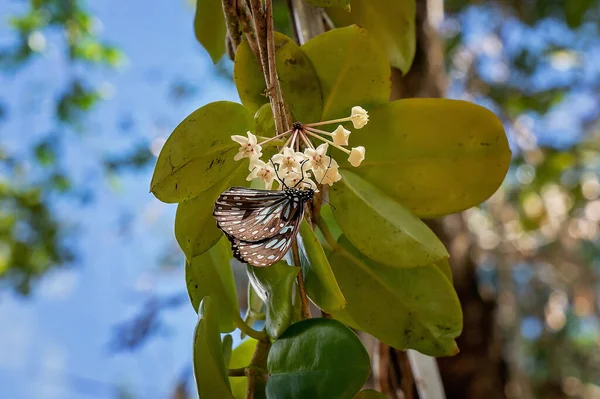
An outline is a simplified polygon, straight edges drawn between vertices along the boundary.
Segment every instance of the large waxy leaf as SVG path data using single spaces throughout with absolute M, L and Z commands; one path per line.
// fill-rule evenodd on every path
M 312 318 L 294 324 L 272 345 L 268 358 L 268 368 L 270 375 L 267 385 L 267 399 L 291 399 L 300 398 L 323 399 L 339 399 L 351 397 L 358 392 L 368 377 L 370 370 L 370 362 L 368 353 L 355 333 L 336 320 Z
M 418 217 L 435 217 L 465 210 L 482 202 L 494 193 L 502 182 L 509 166 L 511 154 L 502 124 L 492 112 L 483 107 L 464 101 L 444 99 L 408 99 L 395 101 L 370 111 L 370 122 L 361 130 L 354 133 L 350 139 L 352 146 L 362 145 L 366 147 L 366 159 L 359 168 L 353 168 L 345 161 L 340 164 L 341 168 L 351 170 L 402 204 Z
M 318 78 L 310 61 L 306 55 L 294 41 L 285 35 L 276 32 L 274 37 L 276 53 L 276 67 L 283 94 L 293 116 L 298 120 L 306 122 L 317 121 L 321 114 L 323 100 Z M 237 50 L 234 67 L 234 80 L 242 103 L 254 113 L 263 105 L 268 102 L 268 98 L 265 94 L 266 87 L 263 74 L 258 63 L 247 42 L 243 42 Z
M 340 27 L 355 24 L 363 27 L 369 31 L 387 51 L 390 64 L 405 73 L 409 71 L 415 54 L 416 46 L 415 23 L 416 11 L 415 0 L 352 0 L 352 7 L 351 12 L 338 8 L 331 8 L 327 10 L 335 25 Z
M 243 321 L 248 325 L 252 327 L 257 320 L 263 320 L 267 317 L 262 311 L 263 306 L 263 302 L 256 291 L 252 286 L 253 285 L 249 283 L 247 286 L 247 303 L 248 307 L 246 311 Z M 240 334 L 242 338 L 245 338 L 245 335 L 242 331 Z
M 329 313 L 342 309 L 345 305 L 345 299 L 336 281 L 324 251 L 315 234 L 306 220 L 303 220 L 300 228 L 301 246 L 300 244 L 301 254 L 303 276 L 308 296 L 319 308 Z
M 312 4 L 318 7 L 338 7 L 349 8 L 350 0 L 307 0 L 307 2 Z
M 253 287 L 266 305 L 266 331 L 272 338 L 276 338 L 280 336 L 292 322 L 293 311 L 292 300 L 292 291 L 294 281 L 299 272 L 299 268 L 289 266 L 284 262 L 280 262 L 267 268 L 260 268 L 247 265 L 247 272 Z
M 224 19 L 222 4 L 221 0 L 196 0 L 196 11 L 194 21 L 194 30 L 196 38 L 209 54 L 216 65 L 225 52 L 225 47 L 226 27 Z
M 447 356 L 456 354 L 458 349 L 454 340 L 460 333 L 462 328 L 462 314 L 459 301 L 451 283 L 442 271 L 434 265 L 415 268 L 392 268 L 376 263 L 360 253 L 343 235 L 340 239 L 341 249 L 334 250 L 329 256 L 330 262 L 343 293 L 347 300 L 347 305 L 343 310 L 334 314 L 335 317 L 352 327 L 369 333 L 382 341 L 398 349 L 414 349 L 432 356 Z
M 390 73 L 390 66 L 385 53 L 380 47 L 376 39 L 364 29 L 357 26 L 351 26 L 346 28 L 335 29 L 320 35 L 305 43 L 302 48 L 308 56 L 314 67 L 319 78 L 324 99 L 322 119 L 333 119 L 348 116 L 352 107 L 358 105 L 365 107 L 388 103 L 391 89 Z
M 233 350 L 229 366 L 230 369 L 242 368 L 248 366 L 256 349 L 257 341 L 249 337 Z M 247 377 L 229 377 L 232 393 L 236 399 L 245 399 L 247 388 Z
M 191 262 L 186 261 L 185 273 L 188 292 L 194 309 L 198 311 L 199 302 L 206 296 L 211 296 L 213 305 L 219 312 L 214 316 L 218 319 L 219 331 L 224 332 L 232 332 L 236 326 L 235 319 L 240 316 L 234 280 L 230 264 L 231 254 L 227 238 L 222 238 L 212 249 L 199 256 L 195 256 Z
M 203 253 L 212 248 L 223 235 L 222 231 L 217 226 L 216 221 L 213 215 L 214 203 L 221 193 L 230 187 L 244 184 L 248 171 L 244 168 L 240 168 L 234 173 L 192 199 L 179 203 L 175 219 L 175 237 L 188 260 Z
M 193 366 L 195 378 L 200 398 L 222 398 L 224 399 L 233 398 L 230 387 L 223 356 L 222 347 L 217 320 L 217 308 L 210 297 L 205 297 L 200 304 L 198 313 L 199 317 L 194 335 L 193 354 Z
M 191 114 L 177 126 L 165 144 L 158 158 L 151 184 L 151 192 L 160 200 L 168 203 L 179 202 L 192 198 L 214 186 L 215 184 L 228 178 L 240 168 L 248 168 L 248 160 L 237 161 L 232 160 L 240 145 L 230 139 L 232 135 L 245 135 L 247 131 L 254 131 L 254 120 L 251 113 L 243 106 L 234 102 L 220 101 L 203 106 Z
M 331 200 L 337 208 L 333 215 L 349 240 L 363 253 L 376 261 L 390 266 L 401 267 L 425 266 L 441 260 L 449 256 L 444 246 L 427 225 L 401 205 L 355 174 L 346 169 L 343 174 L 343 180 L 331 187 Z

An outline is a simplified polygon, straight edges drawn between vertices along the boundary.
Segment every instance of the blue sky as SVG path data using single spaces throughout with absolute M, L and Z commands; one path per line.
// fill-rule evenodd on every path
M 148 191 L 152 168 L 123 174 L 116 183 L 105 178 L 100 163 L 104 155 L 123 152 L 144 138 L 149 144 L 163 140 L 185 116 L 201 105 L 221 99 L 238 100 L 235 88 L 227 79 L 217 76 L 208 56 L 195 41 L 192 29 L 193 9 L 185 0 L 148 2 L 131 0 L 125 2 L 107 1 L 90 1 L 91 12 L 97 17 L 100 36 L 120 47 L 128 59 L 120 71 L 68 69 L 52 37 L 48 37 L 46 49 L 38 59 L 14 75 L 0 75 L 1 96 L 9 107 L 9 118 L 0 127 L 1 145 L 15 152 L 23 151 L 51 128 L 53 99 L 74 72 L 81 74 L 106 88 L 107 98 L 85 120 L 82 134 L 67 130 L 62 162 L 67 165 L 75 182 L 92 190 L 94 201 L 84 207 L 75 199 L 56 199 L 55 210 L 76 232 L 74 240 L 78 258 L 73 267 L 52 272 L 41 281 L 30 298 L 23 299 L 6 292 L 0 292 L 0 383 L 2 396 L 17 399 L 54 399 L 115 398 L 117 387 L 124 387 L 138 398 L 165 398 L 189 364 L 195 315 L 190 305 L 162 312 L 163 321 L 168 328 L 139 350 L 120 354 L 110 353 L 109 346 L 114 326 L 138 313 L 151 296 L 184 293 L 183 268 L 158 266 L 165 252 L 174 250 L 173 224 L 175 207 L 160 203 Z M 20 1 L 0 0 L 0 47 L 11 43 L 12 35 L 6 24 L 6 14 L 20 11 Z M 172 82 L 189 82 L 194 88 L 192 94 L 176 102 L 168 98 Z M 125 119 L 134 122 L 129 132 L 124 132 L 117 127 Z M 122 234 L 124 218 L 130 219 L 126 235 Z

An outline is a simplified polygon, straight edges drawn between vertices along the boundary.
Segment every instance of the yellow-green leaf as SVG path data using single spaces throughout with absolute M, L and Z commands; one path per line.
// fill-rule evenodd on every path
M 233 399 L 223 356 L 222 347 L 217 320 L 217 307 L 212 302 L 210 297 L 205 297 L 200 304 L 198 315 L 198 321 L 194 335 L 193 354 L 193 369 L 199 395 L 200 398 L 214 398 Z
M 247 271 L 250 282 L 262 300 L 266 305 L 266 321 L 265 325 L 267 333 L 274 339 L 278 338 L 287 328 L 291 324 L 293 315 L 292 296 L 293 284 L 299 271 L 299 267 L 293 267 L 288 265 L 284 262 L 280 262 L 267 268 L 254 267 L 247 264 Z
M 451 283 L 441 270 L 434 265 L 415 268 L 393 268 L 374 262 L 359 252 L 343 235 L 339 241 L 341 248 L 332 252 L 329 257 L 330 263 L 347 302 L 346 307 L 333 315 L 351 327 L 367 332 L 384 342 L 398 349 L 414 349 L 432 356 L 447 356 L 456 354 L 458 349 L 454 340 L 462 331 L 462 312 L 458 298 Z
M 375 38 L 364 29 L 357 26 L 351 26 L 346 28 L 335 29 L 320 35 L 305 43 L 302 48 L 312 63 L 319 79 L 324 100 L 322 119 L 333 119 L 348 116 L 352 107 L 358 105 L 365 107 L 388 103 L 391 90 L 390 66 L 385 53 Z
M 231 140 L 231 135 L 245 135 L 247 131 L 254 131 L 254 120 L 251 113 L 241 104 L 225 101 L 211 103 L 196 110 L 177 126 L 165 144 L 158 158 L 151 184 L 151 192 L 160 200 L 167 203 L 180 202 L 192 198 L 209 189 L 219 182 L 228 178 L 240 168 L 247 169 L 248 165 L 247 159 L 237 162 L 232 159 L 238 150 L 239 144 Z
M 501 121 L 490 111 L 483 107 L 464 101 L 444 99 L 407 99 L 395 101 L 370 111 L 370 122 L 362 129 L 353 133 L 350 140 L 352 146 L 363 145 L 366 149 L 366 159 L 359 168 L 353 168 L 345 161 L 340 163 L 341 170 L 351 170 L 402 204 L 416 216 L 426 218 L 435 217 L 461 211 L 481 203 L 495 192 L 502 182 L 510 164 L 511 154 Z
M 337 8 L 329 8 L 327 12 L 336 26 L 340 27 L 355 24 L 363 27 L 369 31 L 379 42 L 386 49 L 390 64 L 405 73 L 409 71 L 415 54 L 416 44 L 415 24 L 416 12 L 415 0 L 352 0 L 351 12 Z
M 220 332 L 232 332 L 236 327 L 235 321 L 239 315 L 239 310 L 235 285 L 230 263 L 231 255 L 229 248 L 229 242 L 224 236 L 213 248 L 201 255 L 196 257 L 190 262 L 186 261 L 185 273 L 188 291 L 193 307 L 197 311 L 200 301 L 206 296 L 211 296 L 213 305 L 218 310 L 217 317 Z
M 345 299 L 336 281 L 326 256 L 318 239 L 306 220 L 301 221 L 300 231 L 301 243 L 300 247 L 301 253 L 302 267 L 303 275 L 308 296 L 319 308 L 329 313 L 332 313 L 341 309 L 345 306 Z
M 194 21 L 194 30 L 196 38 L 201 45 L 206 49 L 215 64 L 218 62 L 225 52 L 226 25 L 225 24 L 221 0 L 196 0 L 196 9 Z
M 274 36 L 276 52 L 276 66 L 281 87 L 285 99 L 295 119 L 307 122 L 318 120 L 321 114 L 323 100 L 318 78 L 310 61 L 307 56 L 293 40 L 286 36 L 276 32 Z M 245 40 L 237 50 L 234 66 L 234 80 L 242 103 L 254 113 L 263 105 L 269 101 L 265 93 L 266 87 L 263 75 L 255 56 Z
M 312 4 L 318 7 L 338 7 L 349 8 L 350 0 L 307 0 L 307 2 Z
M 423 221 L 411 214 L 408 210 L 365 180 L 346 169 L 341 181 L 331 187 L 331 200 L 338 210 L 333 212 L 336 220 L 352 244 L 371 259 L 386 265 L 398 267 L 410 267 L 430 265 L 449 256 L 442 243 Z
M 178 204 L 175 220 L 175 237 L 188 260 L 202 254 L 214 246 L 224 234 L 218 229 L 213 214 L 214 204 L 219 195 L 224 191 L 230 187 L 244 184 L 248 171 L 243 168 L 239 168 L 236 172 L 194 198 L 182 202 Z
M 229 366 L 230 369 L 240 368 L 248 366 L 256 349 L 257 341 L 249 337 L 233 350 Z M 229 377 L 231 387 L 233 394 L 236 399 L 245 399 L 247 388 L 247 377 Z

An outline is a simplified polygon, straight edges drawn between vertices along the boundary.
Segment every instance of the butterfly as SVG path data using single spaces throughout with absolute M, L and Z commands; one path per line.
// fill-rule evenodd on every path
M 267 267 L 273 265 L 284 257 L 296 236 L 303 217 L 305 204 L 313 199 L 315 192 L 312 188 L 302 189 L 296 188 L 301 180 L 293 187 L 288 187 L 284 184 L 284 190 L 263 190 L 238 187 L 233 187 L 223 192 L 215 202 L 213 214 L 217 221 L 217 225 L 230 240 L 234 257 L 242 262 L 259 267 Z

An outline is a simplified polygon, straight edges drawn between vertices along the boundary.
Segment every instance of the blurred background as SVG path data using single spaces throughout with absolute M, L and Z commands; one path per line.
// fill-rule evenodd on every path
M 193 3 L 185 0 L 156 1 L 0 0 L 0 397 L 16 399 L 155 398 L 182 399 L 195 396 L 190 357 L 195 316 L 184 287 L 183 258 L 172 235 L 175 207 L 161 203 L 149 194 L 149 182 L 156 157 L 172 129 L 197 107 L 216 100 L 239 100 L 231 78 L 232 64 L 225 57 L 216 67 L 193 36 Z M 461 355 L 439 361 L 449 397 L 526 398 L 600 398 L 600 0 L 513 0 L 493 1 L 419 0 L 420 20 L 419 50 L 411 79 L 432 82 L 449 97 L 469 100 L 490 108 L 504 121 L 513 153 L 513 163 L 502 189 L 482 206 L 437 222 L 453 255 L 455 282 L 465 311 L 465 332 L 460 340 Z M 285 1 L 279 1 L 279 23 L 286 22 Z

